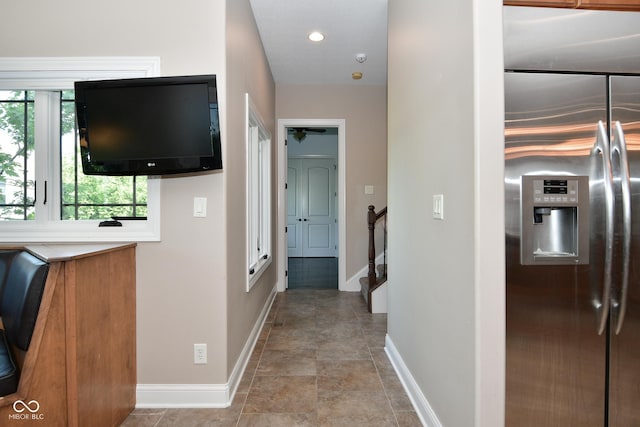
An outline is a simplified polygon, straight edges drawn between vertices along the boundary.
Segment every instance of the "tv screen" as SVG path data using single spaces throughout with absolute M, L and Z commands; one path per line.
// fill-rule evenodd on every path
M 83 172 L 88 175 L 159 175 L 222 169 L 216 75 L 166 77 L 75 82 L 75 101 L 80 140 L 80 149 Z

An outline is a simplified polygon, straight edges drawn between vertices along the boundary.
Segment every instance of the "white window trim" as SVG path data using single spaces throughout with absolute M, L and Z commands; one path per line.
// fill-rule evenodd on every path
M 146 77 L 160 76 L 160 57 L 28 57 L 22 58 L 0 57 L 0 90 L 73 90 L 75 81 L 86 80 Z M 161 181 L 160 177 L 148 177 L 147 210 L 148 217 L 146 221 L 123 221 L 123 227 L 98 227 L 99 220 L 73 221 L 52 221 L 45 223 L 34 221 L 0 221 L 0 241 L 8 243 L 55 242 L 111 242 L 134 241 L 160 241 L 160 207 Z
M 271 183 L 272 168 L 271 159 L 271 134 L 267 131 L 263 121 L 248 93 L 245 95 L 246 115 L 246 167 L 247 171 L 246 196 L 247 272 L 246 289 L 248 293 L 262 274 L 271 263 L 273 258 L 273 251 L 271 231 L 271 214 L 272 210 Z M 257 182 L 253 179 L 255 171 L 268 179 L 262 181 L 258 180 L 260 186 L 259 193 L 255 194 L 252 188 Z M 261 252 L 254 251 L 253 244 L 256 231 L 260 234 L 259 239 L 261 243 Z M 254 216 L 253 207 L 256 203 L 258 207 L 258 217 Z M 257 143 L 258 147 L 253 151 L 253 145 Z M 259 155 L 260 149 L 266 156 Z M 258 154 L 258 159 L 253 157 Z

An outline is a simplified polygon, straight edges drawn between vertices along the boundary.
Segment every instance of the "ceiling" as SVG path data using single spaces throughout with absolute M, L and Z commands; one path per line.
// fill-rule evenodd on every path
M 262 41 L 276 84 L 325 85 L 353 84 L 364 85 L 386 85 L 387 75 L 387 0 L 250 0 Z M 326 36 L 322 42 L 312 42 L 306 37 L 313 31 L 320 31 Z M 363 63 L 356 62 L 356 55 L 365 53 L 367 58 Z M 361 72 L 363 77 L 359 80 L 351 79 L 354 72 Z

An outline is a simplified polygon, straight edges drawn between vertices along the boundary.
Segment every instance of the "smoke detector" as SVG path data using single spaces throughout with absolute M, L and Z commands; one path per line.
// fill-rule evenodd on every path
M 358 63 L 364 63 L 367 59 L 367 55 L 363 53 L 358 53 L 355 58 Z

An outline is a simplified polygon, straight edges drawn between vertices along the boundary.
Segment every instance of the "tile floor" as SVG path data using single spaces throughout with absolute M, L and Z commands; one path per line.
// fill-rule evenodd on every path
M 368 314 L 364 301 L 359 293 L 340 292 L 336 290 L 302 290 L 287 290 L 277 295 L 231 407 L 223 409 L 136 409 L 123 423 L 124 427 L 199 426 L 255 426 L 259 427 L 352 426 L 422 426 L 383 349 L 386 330 L 386 314 Z

